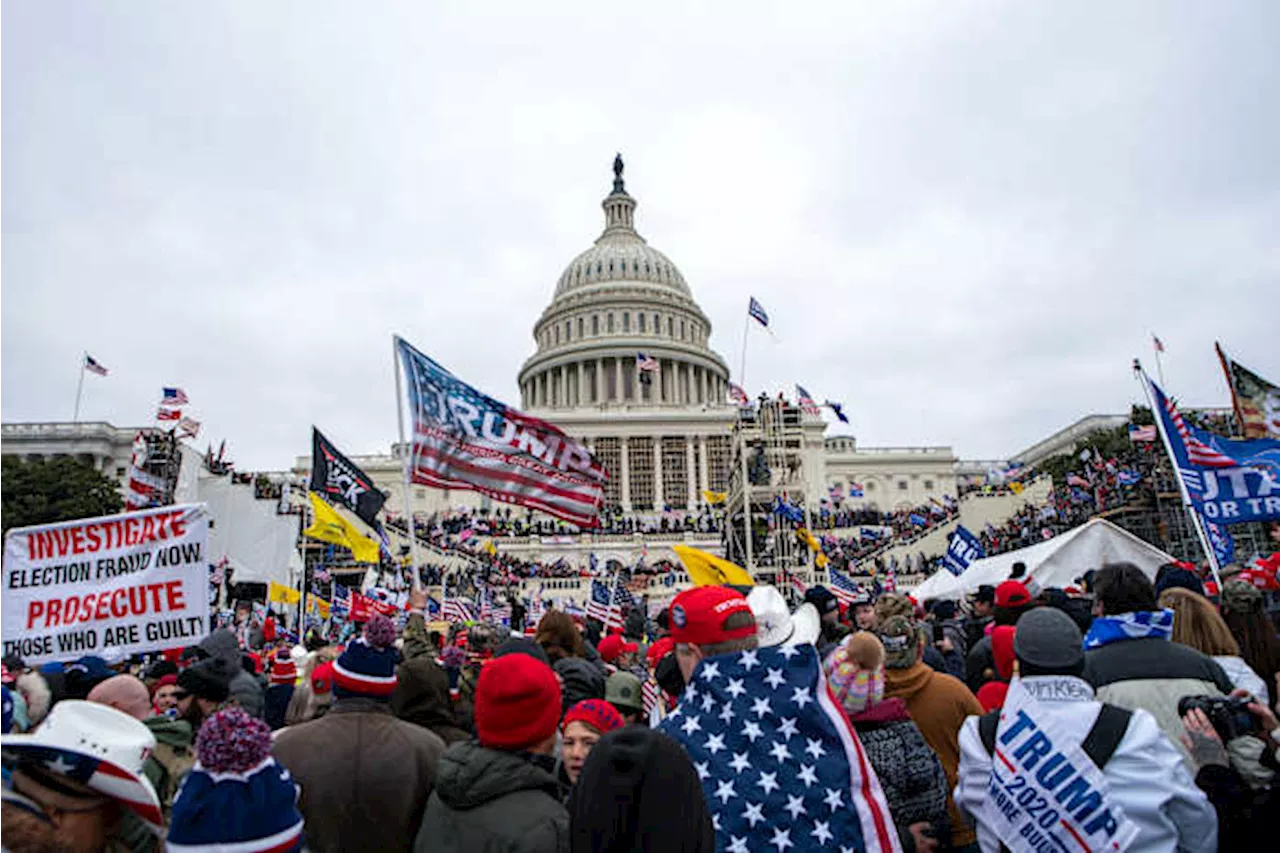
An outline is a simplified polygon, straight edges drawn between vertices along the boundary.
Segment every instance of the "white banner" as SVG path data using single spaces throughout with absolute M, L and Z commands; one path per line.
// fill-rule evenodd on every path
M 74 659 L 116 648 L 125 655 L 189 645 L 207 635 L 209 611 L 208 514 L 203 504 L 162 507 L 148 510 L 11 530 L 5 537 L 3 563 L 3 653 L 20 655 L 27 664 Z
M 1071 738 L 1016 677 L 1011 685 L 1000 716 L 986 806 L 987 825 L 995 827 L 997 837 L 1014 853 L 1061 851 L 1068 853 L 1114 853 L 1128 848 L 1139 831 L 1110 796 L 1109 783 L 1076 741 Z

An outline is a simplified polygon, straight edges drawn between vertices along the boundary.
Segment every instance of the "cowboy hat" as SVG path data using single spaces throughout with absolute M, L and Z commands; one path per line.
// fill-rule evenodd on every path
M 133 811 L 158 835 L 164 829 L 159 799 L 151 783 L 143 774 L 143 766 L 155 747 L 155 737 L 141 722 L 109 706 L 81 700 L 63 700 L 53 706 L 43 723 L 31 734 L 3 735 L 0 742 L 6 764 L 22 761 L 33 762 L 46 771 L 62 775 L 120 803 Z
M 790 646 L 814 643 L 820 634 L 821 618 L 816 608 L 808 603 L 801 605 L 794 613 L 790 612 L 782 595 L 776 587 L 769 585 L 759 585 L 752 588 L 747 597 L 747 601 L 755 617 L 759 647 Z

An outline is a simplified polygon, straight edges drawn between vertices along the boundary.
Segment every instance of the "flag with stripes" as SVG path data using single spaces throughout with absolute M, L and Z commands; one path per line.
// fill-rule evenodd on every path
M 737 384 L 729 382 L 727 394 L 730 402 L 739 406 L 746 406 L 750 405 L 750 400 L 745 390 Z
M 759 301 L 750 296 L 748 310 L 749 316 L 755 319 L 762 326 L 767 328 L 769 324 L 769 319 L 767 313 Z
M 1188 424 L 1175 405 L 1155 382 L 1144 375 L 1160 429 L 1180 480 L 1191 503 L 1208 521 L 1238 523 L 1257 521 L 1280 520 L 1280 439 L 1236 440 L 1228 439 L 1202 431 Z
M 657 372 L 661 369 L 658 359 L 657 359 L 642 352 L 638 352 L 636 358 L 636 363 L 637 369 L 641 372 Z
M 109 373 L 108 369 L 92 357 L 86 353 L 84 359 L 83 369 L 100 376 L 105 376 Z
M 159 421 L 180 421 L 182 414 L 180 409 L 173 409 L 160 407 L 157 412 L 156 419 Z
M 614 594 L 614 585 L 604 583 L 596 579 L 591 580 L 591 594 L 586 609 L 586 616 L 598 620 L 604 624 L 606 629 L 622 626 L 621 606 L 616 602 Z
M 861 592 L 860 587 L 849 577 L 837 569 L 829 567 L 828 572 L 829 583 L 828 587 L 838 600 L 850 606 Z
M 662 694 L 662 690 L 652 677 L 644 679 L 641 686 L 644 717 L 647 719 L 661 700 Z
M 189 398 L 183 389 L 174 387 L 162 387 L 162 393 L 161 406 L 180 406 L 189 403 Z
M 477 615 L 474 603 L 469 597 L 453 596 L 445 599 L 443 607 L 443 617 L 446 621 L 463 623 L 477 621 Z
M 351 607 L 351 593 L 350 588 L 342 584 L 335 583 L 333 589 L 331 607 L 331 613 L 334 619 L 341 621 L 345 621 L 349 616 Z
M 803 386 L 796 384 L 795 387 L 797 393 L 797 397 L 800 407 L 805 414 L 816 415 L 820 415 L 820 410 L 812 397 Z
M 184 437 L 197 438 L 202 423 L 188 417 L 181 417 L 177 427 L 178 432 Z
M 1128 428 L 1128 434 L 1130 441 L 1134 443 L 1145 442 L 1154 442 L 1157 438 L 1155 424 L 1141 425 L 1131 424 Z
M 493 499 L 535 509 L 581 527 L 597 527 L 607 474 L 600 462 L 579 442 L 551 424 L 518 411 L 476 390 L 397 336 L 396 345 L 405 378 L 413 426 L 411 469 L 412 482 L 437 488 L 474 490 Z

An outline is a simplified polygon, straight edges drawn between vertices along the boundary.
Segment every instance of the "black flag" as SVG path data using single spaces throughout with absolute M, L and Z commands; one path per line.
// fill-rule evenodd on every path
M 313 427 L 313 453 L 310 486 L 310 490 L 323 496 L 331 503 L 338 503 L 348 508 L 373 528 L 378 529 L 376 516 L 386 500 L 386 495 L 374 487 L 370 477 L 335 448 L 317 429 Z

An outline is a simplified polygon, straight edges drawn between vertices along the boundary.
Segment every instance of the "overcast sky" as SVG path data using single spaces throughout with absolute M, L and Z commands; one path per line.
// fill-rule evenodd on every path
M 397 331 L 475 386 L 517 404 L 516 371 L 533 350 L 531 330 L 564 266 L 599 234 L 614 151 L 623 151 L 640 233 L 677 263 L 714 326 L 712 344 L 737 372 L 748 295 L 768 308 L 778 340 L 753 332 L 746 378 L 752 391 L 804 384 L 815 396 L 843 401 L 862 445 L 950 444 L 962 458 L 1006 457 L 1090 412 L 1124 411 L 1139 393 L 1128 366 L 1135 355 L 1150 363 L 1152 331 L 1164 339 L 1169 390 L 1189 404 L 1224 405 L 1228 395 L 1211 346 L 1219 338 L 1246 366 L 1280 380 L 1280 50 L 1280 4 L 1272 2 L 990 2 L 778 4 L 540 3 L 131 2 L 5 3 L 3 25 L 3 210 L 2 419 L 70 420 L 82 349 L 111 369 L 108 378 L 86 377 L 82 419 L 149 424 L 161 385 L 182 385 L 213 443 L 223 438 L 241 469 L 283 469 L 308 450 L 312 422 L 351 454 L 387 451 L 396 431 L 390 334 Z

